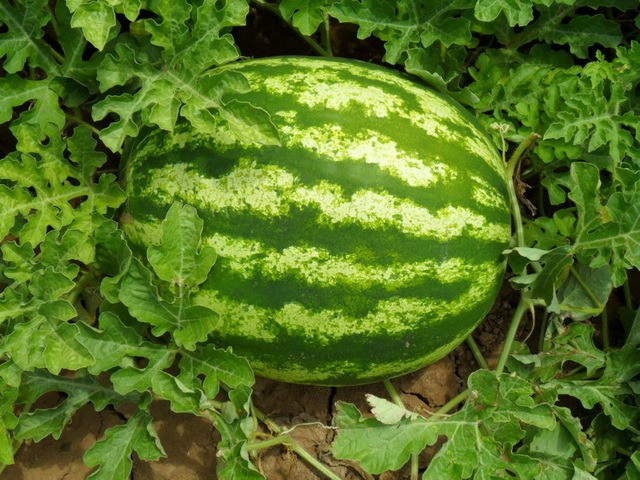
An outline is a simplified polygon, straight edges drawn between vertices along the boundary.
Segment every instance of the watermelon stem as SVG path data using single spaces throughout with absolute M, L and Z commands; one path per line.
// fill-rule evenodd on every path
M 539 134 L 535 133 L 530 133 L 518 146 L 507 162 L 507 180 L 512 212 L 516 233 L 517 245 L 520 247 L 526 247 L 525 241 L 522 217 L 520 210 L 519 203 L 514 184 L 516 170 L 524 154 L 537 140 L 541 138 Z
M 432 414 L 429 418 L 440 417 L 446 415 L 451 410 L 461 403 L 465 401 L 470 394 L 471 390 L 467 388 L 467 389 L 461 392 L 450 400 L 445 404 L 436 412 Z
M 272 420 L 267 417 L 262 411 L 252 405 L 252 410 L 255 417 L 266 425 L 270 431 L 277 435 L 264 441 L 248 443 L 247 448 L 248 451 L 254 451 L 263 449 L 278 445 L 283 445 L 289 448 L 297 454 L 308 463 L 329 478 L 333 480 L 342 480 L 337 476 L 323 464 L 310 454 L 289 435 L 285 433 L 282 427 Z
M 393 402 L 401 408 L 406 409 L 406 407 L 394 385 L 393 385 L 389 379 L 384 379 L 383 383 Z M 411 463 L 410 480 L 418 480 L 419 470 L 419 455 L 416 453 L 411 453 Z
M 282 433 L 283 429 L 274 421 L 267 417 L 267 415 L 253 405 L 252 406 L 252 410 L 255 417 L 256 418 L 267 426 L 268 429 L 272 432 L 278 434 Z
M 262 441 L 247 444 L 247 451 L 253 451 L 273 447 L 271 446 L 283 445 L 290 449 L 300 457 L 327 477 L 332 480 L 343 480 L 329 469 L 300 445 L 288 434 L 284 434 Z
M 330 20 L 328 14 L 324 13 L 323 24 L 322 22 L 321 38 L 321 42 L 325 51 L 326 51 L 326 56 L 332 57 L 333 55 L 331 43 L 330 24 Z
M 393 402 L 397 405 L 402 408 L 406 408 L 402 400 L 393 384 L 392 384 L 390 380 L 387 379 L 382 381 Z
M 526 311 L 533 308 L 533 304 L 527 295 L 523 294 L 520 299 L 513 316 L 505 341 L 504 346 L 497 364 L 495 372 L 498 376 L 503 373 L 507 361 L 510 354 L 517 331 L 523 317 Z
M 83 119 L 79 113 L 75 115 L 73 115 L 69 113 L 67 113 L 67 118 L 71 121 L 76 123 L 76 124 L 84 126 L 90 130 L 94 135 L 98 136 L 101 132 L 101 130 L 100 130 L 93 125 Z
M 486 360 L 482 354 L 471 333 L 470 335 L 466 338 L 466 342 L 469 347 L 470 348 L 475 359 L 481 369 L 490 370 L 490 368 Z
M 410 480 L 418 480 L 419 478 L 419 455 L 414 453 L 412 454 L 411 455 L 411 463 Z

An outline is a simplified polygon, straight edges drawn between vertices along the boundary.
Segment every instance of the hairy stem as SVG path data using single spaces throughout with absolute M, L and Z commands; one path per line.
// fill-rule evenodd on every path
M 605 352 L 609 351 L 611 347 L 610 345 L 609 326 L 608 316 L 606 308 L 604 308 L 601 314 L 603 348 Z
M 88 128 L 97 136 L 99 136 L 101 132 L 100 130 L 91 124 L 84 120 L 79 116 L 75 116 L 73 115 L 67 114 L 67 118 L 72 121 L 79 125 L 82 125 Z
M 396 389 L 393 385 L 390 380 L 386 379 L 383 383 L 389 394 L 393 402 L 397 405 L 402 408 L 406 408 L 401 398 Z M 414 452 L 411 456 L 411 467 L 410 480 L 418 480 L 419 476 L 419 455 Z
M 324 16 L 321 33 L 321 41 L 324 48 L 328 56 L 332 57 L 333 53 L 331 43 L 330 21 L 329 17 L 325 12 Z
M 510 354 L 517 331 L 525 312 L 531 307 L 531 303 L 527 296 L 523 294 L 520 299 L 513 316 L 507 335 L 503 349 L 496 367 L 496 373 L 499 375 L 503 373 L 507 361 Z
M 447 415 L 450 410 L 451 410 L 461 403 L 465 401 L 470 394 L 471 391 L 468 388 L 451 399 L 429 418 Z
M 270 431 L 276 434 L 280 434 L 283 430 L 282 427 L 272 420 L 267 417 L 262 411 L 258 409 L 253 404 L 252 409 L 254 414 L 257 419 L 268 427 Z
M 525 243 L 522 217 L 519 206 L 519 203 L 515 189 L 514 180 L 515 173 L 524 153 L 540 138 L 540 134 L 532 133 L 519 145 L 507 163 L 507 172 L 508 188 L 512 211 L 513 220 L 516 231 L 517 246 L 522 247 L 526 246 Z
M 633 309 L 633 300 L 630 285 L 630 281 L 629 276 L 627 271 L 627 279 L 623 285 L 623 290 L 625 302 L 625 306 L 630 309 Z
M 411 457 L 411 462 L 410 479 L 413 480 L 418 480 L 419 478 L 419 456 L 416 454 L 412 454 Z
M 477 363 L 482 369 L 489 370 L 489 366 L 486 360 L 482 354 L 477 344 L 471 334 L 465 339 L 467 344 L 471 350 Z
M 284 434 L 285 435 L 279 435 L 270 439 L 258 442 L 254 442 L 247 445 L 247 451 L 254 451 L 267 448 L 278 445 L 283 445 L 289 448 L 304 460 L 328 478 L 332 480 L 341 480 L 340 477 L 335 474 L 288 435 Z
M 383 383 L 392 400 L 394 403 L 402 408 L 405 408 L 404 404 L 402 400 L 397 391 L 389 379 L 383 381 Z
M 538 341 L 538 351 L 543 351 L 544 347 L 544 343 L 546 331 L 548 326 L 548 322 L 549 316 L 548 312 L 545 310 L 542 316 L 540 327 L 540 335 Z

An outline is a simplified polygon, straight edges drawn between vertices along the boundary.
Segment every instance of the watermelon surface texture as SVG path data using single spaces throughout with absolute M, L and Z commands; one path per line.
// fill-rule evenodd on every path
M 193 205 L 204 222 L 203 242 L 215 248 L 219 257 L 207 281 L 194 293 L 196 303 L 212 308 L 221 315 L 217 329 L 210 334 L 211 341 L 248 358 L 258 375 L 289 382 L 324 385 L 363 384 L 408 373 L 435 361 L 449 353 L 478 325 L 495 301 L 506 268 L 501 253 L 511 241 L 510 216 L 505 169 L 495 147 L 472 115 L 450 100 L 390 69 L 353 60 L 298 57 L 278 57 L 233 63 L 221 69 L 243 73 L 252 90 L 223 98 L 247 102 L 266 111 L 280 134 L 281 145 L 258 145 L 245 135 L 240 140 L 223 122 L 213 131 L 200 131 L 183 123 L 171 133 L 159 129 L 143 132 L 130 144 L 124 158 L 123 180 L 128 196 L 123 227 L 132 244 L 142 247 L 161 241 L 160 223 L 174 201 Z

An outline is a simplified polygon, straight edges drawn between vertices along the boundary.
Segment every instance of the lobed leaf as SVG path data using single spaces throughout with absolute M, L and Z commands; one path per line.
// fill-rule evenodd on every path
M 471 21 L 464 15 L 464 11 L 474 7 L 474 0 L 454 0 L 450 1 L 440 0 L 427 2 L 416 0 L 406 0 L 394 3 L 371 0 L 342 0 L 329 8 L 329 14 L 341 21 L 358 24 L 358 38 L 362 39 L 373 35 L 385 42 L 385 61 L 392 64 L 401 63 L 412 48 L 425 48 L 456 45 L 473 46 L 474 42 L 471 33 Z
M 217 466 L 217 474 L 220 479 L 231 479 L 264 480 L 264 476 L 254 466 L 247 449 L 248 442 L 256 437 L 256 425 L 252 418 L 251 389 L 247 386 L 241 386 L 229 392 L 229 401 L 225 402 L 219 412 L 213 412 L 216 422 L 216 427 L 221 435 L 221 440 L 218 445 L 219 459 Z
M 195 6 L 183 1 L 156 0 L 148 6 L 158 17 L 145 20 L 142 24 L 149 42 L 141 46 L 127 38 L 117 42 L 113 48 L 107 50 L 97 72 L 101 90 L 104 94 L 114 87 L 125 86 L 124 93 L 110 93 L 94 105 L 92 114 L 95 121 L 114 115 L 118 118 L 101 131 L 101 139 L 113 152 L 118 151 L 127 137 L 135 137 L 144 125 L 155 125 L 166 130 L 172 130 L 180 115 L 199 128 L 211 128 L 222 122 L 230 123 L 232 132 L 255 132 L 248 137 L 255 143 L 279 143 L 275 127 L 264 113 L 248 105 L 239 105 L 235 102 L 225 103 L 222 98 L 228 91 L 248 89 L 246 81 L 240 82 L 233 73 L 215 72 L 210 69 L 237 59 L 239 54 L 232 37 L 228 32 L 230 27 L 243 24 L 249 7 L 245 0 L 230 0 L 221 5 L 216 0 L 207 0 Z
M 72 14 L 70 21 L 70 25 L 81 30 L 84 36 L 93 46 L 99 50 L 103 50 L 106 43 L 116 35 L 119 29 L 119 24 L 116 19 L 116 13 L 123 13 L 129 21 L 133 21 L 137 18 L 143 3 L 139 0 L 67 0 L 66 3 L 68 8 Z
M 13 406 L 16 402 L 18 395 L 18 390 L 15 386 L 11 386 L 0 374 L 0 466 L 14 464 L 14 455 L 13 440 L 10 431 L 14 429 L 18 423 L 18 419 L 15 414 Z
M 532 381 L 547 382 L 560 375 L 567 361 L 584 366 L 588 376 L 593 375 L 605 365 L 605 354 L 595 346 L 593 339 L 594 329 L 591 325 L 579 322 L 571 323 L 566 329 L 553 336 L 552 340 L 547 340 L 544 350 L 537 354 L 516 354 L 512 356 L 513 360 L 530 367 L 530 370 L 523 370 L 511 363 L 509 365 L 511 370 Z
M 17 439 L 31 439 L 38 441 L 50 435 L 57 439 L 78 409 L 91 402 L 96 410 L 103 410 L 109 404 L 117 406 L 127 402 L 140 403 L 140 397 L 135 395 L 121 396 L 114 392 L 109 386 L 90 376 L 80 376 L 76 378 L 54 375 L 43 370 L 35 370 L 31 372 L 23 372 L 20 384 L 20 394 L 17 402 L 31 404 L 48 392 L 65 393 L 65 399 L 51 408 L 37 408 L 29 412 L 21 413 L 14 433 Z
M 213 248 L 209 246 L 199 247 L 203 226 L 203 222 L 197 215 L 195 208 L 189 205 L 174 204 L 169 210 L 163 223 L 161 243 L 157 245 L 151 245 L 147 251 L 147 256 L 157 276 L 162 280 L 186 287 L 195 287 L 205 281 L 216 259 L 216 254 Z
M 139 320 L 153 325 L 152 333 L 158 337 L 167 332 L 171 333 L 177 345 L 182 346 L 189 350 L 194 350 L 196 343 L 205 341 L 217 323 L 218 315 L 206 307 L 190 304 L 187 290 L 181 289 L 173 301 L 164 300 L 153 285 L 151 272 L 136 259 L 131 264 L 120 284 L 119 300 L 127 306 L 132 316 Z
M 326 13 L 329 7 L 334 3 L 333 0 L 306 0 L 302 1 L 296 0 L 283 0 L 278 6 L 283 18 L 288 20 L 304 35 L 310 36 L 315 33 L 320 25 L 324 22 Z
M 96 143 L 86 127 L 77 127 L 73 135 L 64 143 L 56 129 L 47 126 L 47 144 L 42 144 L 39 130 L 23 124 L 18 131 L 18 151 L 0 160 L 0 174 L 12 187 L 5 184 L 0 187 L 0 199 L 9 208 L 4 208 L 0 216 L 0 236 L 4 237 L 11 232 L 20 236 L 22 243 L 28 242 L 34 247 L 43 242 L 49 228 L 59 230 L 72 224 L 92 223 L 93 213 L 105 214 L 108 209 L 118 207 L 124 200 L 124 194 L 115 181 L 115 176 L 110 174 L 102 175 L 96 184 L 92 178 L 96 168 L 107 160 L 104 155 L 95 152 Z M 78 165 L 71 164 L 67 158 L 66 148 L 72 160 Z M 73 202 L 83 200 L 78 208 L 73 207 Z
M 37 139 L 42 139 L 52 131 L 49 124 L 54 125 L 60 131 L 66 122 L 66 117 L 59 105 L 59 98 L 53 83 L 49 80 L 30 80 L 11 74 L 3 78 L 0 84 L 0 123 L 8 122 L 12 117 L 14 108 L 21 106 L 29 102 L 29 107 L 21 113 L 18 120 L 13 123 L 14 132 L 35 135 Z M 16 128 L 24 124 L 28 125 L 33 132 L 24 132 Z
M 26 65 L 33 68 L 40 67 L 51 76 L 59 73 L 59 66 L 52 55 L 51 48 L 43 39 L 45 26 L 51 18 L 47 0 L 22 0 L 13 5 L 9 2 L 0 2 L 0 25 L 4 26 L 4 31 L 0 35 L 0 58 L 6 56 L 6 59 L 2 65 L 4 70 L 10 74 L 18 72 Z
M 435 444 L 440 435 L 446 435 L 448 440 L 434 457 L 423 478 L 468 478 L 473 475 L 477 478 L 493 478 L 501 472 L 510 472 L 533 477 L 541 470 L 536 461 L 512 450 L 526 434 L 517 424 L 521 422 L 545 429 L 554 429 L 557 421 L 548 405 L 535 403 L 532 398 L 533 386 L 521 378 L 504 375 L 497 377 L 493 372 L 477 371 L 468 379 L 473 397 L 459 412 L 449 416 L 425 418 L 421 417 L 394 417 L 395 423 L 384 423 L 374 418 L 364 418 L 354 405 L 340 403 L 336 423 L 340 430 L 332 446 L 334 454 L 339 458 L 356 459 L 369 473 L 380 473 L 389 469 L 397 470 L 405 464 L 412 454 L 417 454 L 427 446 Z
M 141 460 L 156 460 L 167 455 L 161 445 L 151 417 L 148 413 L 139 410 L 123 425 L 112 427 L 106 430 L 104 439 L 96 443 L 84 453 L 83 461 L 90 467 L 99 467 L 87 478 L 94 480 L 127 480 L 131 474 L 132 466 L 131 456 L 135 452 Z

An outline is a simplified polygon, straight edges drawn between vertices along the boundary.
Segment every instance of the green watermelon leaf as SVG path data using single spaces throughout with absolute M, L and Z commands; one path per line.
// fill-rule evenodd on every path
M 391 64 L 402 63 L 408 51 L 413 48 L 437 48 L 441 45 L 448 47 L 452 45 L 473 46 L 474 42 L 471 32 L 471 23 L 465 11 L 474 8 L 474 0 L 459 0 L 447 1 L 441 0 L 426 2 L 415 0 L 406 0 L 395 4 L 390 2 L 379 2 L 372 0 L 342 0 L 329 8 L 329 14 L 341 21 L 354 23 L 359 26 L 358 38 L 363 39 L 373 35 L 385 42 L 385 60 Z
M 193 124 L 213 126 L 220 121 L 227 122 L 242 138 L 250 130 L 255 130 L 254 142 L 259 143 L 279 143 L 278 135 L 269 118 L 260 112 L 248 115 L 252 108 L 247 104 L 226 103 L 221 100 L 224 93 L 237 88 L 237 81 L 228 81 L 228 74 L 210 75 L 211 68 L 236 60 L 240 56 L 232 36 L 228 32 L 231 27 L 243 24 L 248 11 L 246 0 L 227 1 L 222 8 L 210 0 L 195 7 L 184 1 L 155 1 L 149 6 L 157 16 L 139 23 L 142 29 L 140 38 L 149 41 L 142 49 L 128 37 L 116 43 L 114 48 L 107 48 L 98 69 L 99 90 L 108 94 L 94 105 L 92 114 L 95 120 L 102 120 L 115 113 L 118 118 L 100 132 L 101 140 L 114 152 L 120 150 L 126 138 L 136 136 L 143 125 L 156 125 L 171 132 L 180 114 Z M 125 93 L 110 93 L 111 88 L 123 86 Z
M 38 408 L 31 411 L 22 412 L 19 417 L 14 434 L 18 439 L 31 439 L 38 441 L 50 435 L 55 438 L 59 438 L 64 428 L 78 409 L 91 402 L 96 410 L 102 410 L 109 405 L 117 406 L 129 402 L 137 404 L 142 403 L 140 395 L 119 395 L 106 385 L 94 377 L 85 375 L 81 377 L 72 379 L 55 375 L 43 370 L 35 370 L 31 372 L 22 372 L 21 377 L 20 394 L 18 401 L 33 404 L 38 399 L 47 393 L 56 392 L 63 393 L 67 396 L 63 401 L 50 408 Z
M 153 245 L 148 248 L 147 256 L 159 278 L 171 284 L 172 293 L 166 299 L 153 284 L 151 271 L 137 259 L 133 260 L 120 281 L 120 288 L 118 299 L 127 306 L 132 316 L 154 326 L 152 333 L 158 337 L 167 332 L 171 333 L 177 345 L 194 351 L 197 343 L 205 341 L 218 322 L 218 315 L 207 307 L 191 304 L 190 297 L 191 290 L 204 281 L 213 265 L 216 255 L 211 246 L 198 250 L 201 239 L 202 223 L 193 207 L 174 204 L 162 223 L 162 237 L 159 245 Z
M 106 437 L 87 450 L 83 458 L 85 463 L 91 467 L 99 467 L 87 478 L 94 480 L 125 480 L 130 478 L 132 467 L 131 455 L 135 452 L 141 460 L 157 460 L 167 455 L 161 445 L 150 414 L 140 410 L 129 419 L 126 424 L 109 428 L 105 433 Z
M 249 456 L 248 447 L 250 441 L 254 439 L 256 434 L 256 425 L 251 415 L 252 407 L 251 395 L 253 390 L 245 385 L 237 388 L 229 393 L 229 401 L 225 402 L 220 410 L 212 410 L 216 426 L 221 435 L 221 440 L 218 445 L 219 461 L 217 472 L 219 478 L 224 479 L 262 480 L 266 479 L 255 466 Z
M 475 16 L 480 20 L 484 22 L 491 22 L 497 19 L 499 15 L 504 14 L 508 21 L 509 26 L 525 26 L 533 20 L 533 8 L 534 4 L 544 4 L 548 6 L 555 0 L 478 0 L 475 6 Z M 573 4 L 576 0 L 565 0 L 563 3 Z
M 9 73 L 19 72 L 26 64 L 33 68 L 40 67 L 50 74 L 55 74 L 59 72 L 59 66 L 55 59 L 53 49 L 43 39 L 45 26 L 51 19 L 47 0 L 33 0 L 19 3 L 15 6 L 8 2 L 0 3 L 0 24 L 5 27 L 0 35 L 0 57 L 7 56 L 2 68 Z
M 158 290 L 152 283 L 152 273 L 135 258 L 120 283 L 119 300 L 127 306 L 132 316 L 154 326 L 152 333 L 158 337 L 169 331 L 178 345 L 190 350 L 194 350 L 197 343 L 205 341 L 215 326 L 218 320 L 218 315 L 206 307 L 190 304 L 188 290 L 180 288 L 175 299 L 171 301 L 165 300 L 160 294 Z
M 525 378 L 530 378 L 531 372 L 535 370 L 535 378 L 545 382 L 550 381 L 563 370 L 565 363 L 572 362 L 584 366 L 587 375 L 593 375 L 605 365 L 605 353 L 595 346 L 593 339 L 594 327 L 585 323 L 573 323 L 553 337 L 552 344 L 548 341 L 547 348 L 543 355 L 526 353 L 512 355 L 512 360 L 531 367 L 528 371 L 517 364 L 509 364 L 510 370 L 517 372 Z
M 206 245 L 198 251 L 203 227 L 203 222 L 197 215 L 196 209 L 189 205 L 174 204 L 168 211 L 162 230 L 162 237 L 160 245 L 151 245 L 147 250 L 147 257 L 157 276 L 164 281 L 173 283 L 179 286 L 194 287 L 205 281 L 216 259 L 216 253 L 212 247 Z
M 309 36 L 316 32 L 319 26 L 324 22 L 326 13 L 329 7 L 334 3 L 333 0 L 306 0 L 302 1 L 296 0 L 283 0 L 278 6 L 281 13 L 284 18 L 292 22 L 293 26 L 297 28 L 303 35 Z
M 15 429 L 18 423 L 18 418 L 15 414 L 13 406 L 17 402 L 18 394 L 18 388 L 9 384 L 5 379 L 0 371 L 0 465 L 10 465 L 14 463 L 14 452 L 12 436 L 10 432 Z
M 380 473 L 388 469 L 397 470 L 408 461 L 411 454 L 417 454 L 428 445 L 433 445 L 440 435 L 446 435 L 449 440 L 435 456 L 423 478 L 467 478 L 473 475 L 494 475 L 498 472 L 516 472 L 535 475 L 539 470 L 534 460 L 514 453 L 509 453 L 510 463 L 504 460 L 505 449 L 510 450 L 526 433 L 516 425 L 521 421 L 545 429 L 555 429 L 556 422 L 552 409 L 545 405 L 536 405 L 533 401 L 523 402 L 525 398 L 533 393 L 533 385 L 518 377 L 502 376 L 498 378 L 493 372 L 477 371 L 470 377 L 469 382 L 473 397 L 460 411 L 450 416 L 425 418 L 421 417 L 403 418 L 388 424 L 372 418 L 364 418 L 354 405 L 341 403 L 336 421 L 340 430 L 332 446 L 334 454 L 339 458 L 357 459 L 369 473 Z M 460 458 L 459 451 L 465 451 L 465 456 Z

